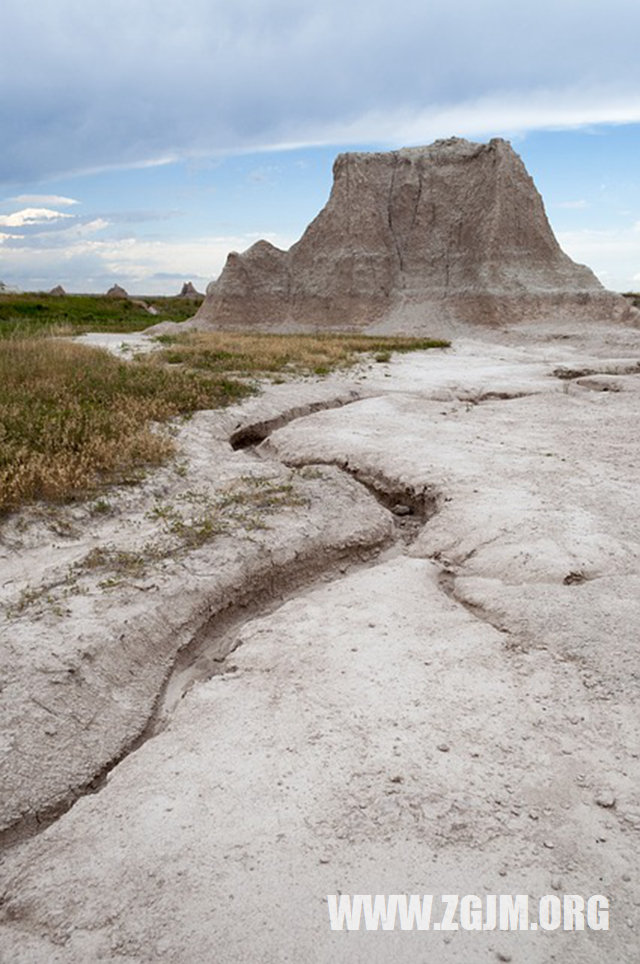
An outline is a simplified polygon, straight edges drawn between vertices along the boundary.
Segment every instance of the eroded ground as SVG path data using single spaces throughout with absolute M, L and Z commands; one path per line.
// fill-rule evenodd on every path
M 637 858 L 640 827 L 638 716 L 640 624 L 640 513 L 637 429 L 640 400 L 640 332 L 597 329 L 588 337 L 455 341 L 453 349 L 405 357 L 348 378 L 274 386 L 258 399 L 225 413 L 201 413 L 179 428 L 180 461 L 132 489 L 75 509 L 22 516 L 4 528 L 1 560 L 4 593 L 3 766 L 4 881 L 2 959 L 13 962 L 467 961 L 584 962 L 637 959 L 640 921 Z M 612 902 L 609 932 L 331 932 L 325 895 L 338 893 L 529 894 L 606 894 Z

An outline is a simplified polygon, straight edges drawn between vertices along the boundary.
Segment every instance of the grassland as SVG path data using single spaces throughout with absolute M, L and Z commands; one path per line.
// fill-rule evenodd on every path
M 0 341 L 0 514 L 35 500 L 61 501 L 88 496 L 103 484 L 135 482 L 146 465 L 158 465 L 175 451 L 170 435 L 157 430 L 157 423 L 199 410 L 219 407 L 255 392 L 260 377 L 281 378 L 296 375 L 321 375 L 353 364 L 364 353 L 379 361 L 388 361 L 392 352 L 444 347 L 448 343 L 426 339 L 380 338 L 352 335 L 282 335 L 219 333 L 186 333 L 165 340 L 159 351 L 124 362 L 100 349 L 89 348 L 50 334 L 59 332 L 67 298 L 50 298 L 34 321 L 27 309 L 22 320 L 8 310 L 8 301 L 25 309 L 40 302 L 40 296 L 1 296 L 6 315 L 0 321 L 4 336 Z M 138 330 L 155 320 L 145 312 L 140 320 L 124 302 L 95 297 L 73 296 L 73 316 L 62 330 L 77 332 L 88 330 L 124 331 L 123 317 L 129 320 L 128 330 Z
M 48 294 L 26 293 L 0 293 L 0 338 L 54 331 L 58 333 L 80 334 L 87 331 L 102 332 L 128 332 L 142 330 L 161 321 L 184 321 L 195 313 L 200 302 L 177 298 L 159 297 L 131 300 L 89 295 L 75 295 L 53 296 Z M 157 315 L 150 314 L 142 305 L 135 303 L 141 300 L 158 311 Z

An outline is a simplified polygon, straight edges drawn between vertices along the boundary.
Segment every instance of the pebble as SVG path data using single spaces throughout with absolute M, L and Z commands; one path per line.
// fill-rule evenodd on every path
M 451 750 L 450 749 L 449 745 L 445 743 L 442 743 L 437 746 L 438 750 L 443 753 L 447 753 Z
M 505 962 L 512 962 L 512 957 L 510 954 L 500 951 L 496 951 L 496 957 L 498 961 Z
M 625 882 L 630 882 L 632 878 L 630 877 L 632 876 L 627 873 L 624 873 L 622 876 L 622 880 Z
M 392 507 L 392 514 L 399 516 L 405 516 L 413 514 L 411 507 L 405 504 L 398 503 Z
M 594 797 L 595 803 L 599 806 L 605 808 L 611 808 L 615 805 L 616 799 L 613 791 L 607 788 L 603 788 L 596 793 Z
M 554 843 L 550 841 L 545 840 L 544 842 L 543 840 L 543 846 L 548 849 L 554 849 Z

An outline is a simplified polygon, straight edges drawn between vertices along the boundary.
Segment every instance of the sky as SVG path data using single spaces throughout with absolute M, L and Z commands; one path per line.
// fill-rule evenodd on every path
M 101 292 L 117 282 L 134 294 L 174 294 L 189 279 L 201 290 L 221 271 L 228 251 L 245 249 L 261 237 L 287 249 L 328 200 L 334 155 L 344 150 L 383 150 L 430 143 L 438 137 L 460 136 L 483 142 L 497 135 L 510 140 L 532 174 L 561 245 L 573 259 L 589 265 L 608 288 L 640 290 L 640 4 L 633 0 L 322 0 L 4 0 L 0 28 L 0 281 L 23 290 L 47 290 L 60 283 L 69 291 Z

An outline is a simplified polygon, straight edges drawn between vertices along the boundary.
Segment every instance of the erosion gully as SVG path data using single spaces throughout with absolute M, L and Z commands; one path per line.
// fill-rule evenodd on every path
M 390 515 L 393 523 L 390 538 L 384 542 L 349 550 L 338 549 L 332 554 L 325 554 L 317 566 L 304 568 L 289 566 L 272 571 L 268 580 L 261 585 L 252 584 L 236 603 L 217 613 L 180 651 L 159 693 L 145 728 L 134 741 L 83 785 L 58 804 L 21 820 L 0 834 L 0 851 L 4 851 L 40 833 L 65 814 L 81 797 L 99 792 L 118 765 L 168 726 L 177 707 L 192 686 L 218 675 L 236 670 L 229 658 L 240 644 L 242 627 L 252 619 L 270 614 L 291 599 L 321 584 L 343 577 L 346 573 L 378 564 L 381 557 L 403 552 L 413 542 L 423 525 L 439 510 L 440 494 L 434 487 L 426 486 L 417 491 L 379 473 L 374 476 L 337 461 L 309 462 L 309 466 L 334 465 L 364 487 Z M 234 450 L 243 450 L 256 458 L 262 458 L 258 446 L 275 430 L 297 419 L 315 412 L 361 400 L 357 396 L 347 402 L 327 400 L 292 409 L 279 417 L 244 424 L 230 436 L 229 441 Z

